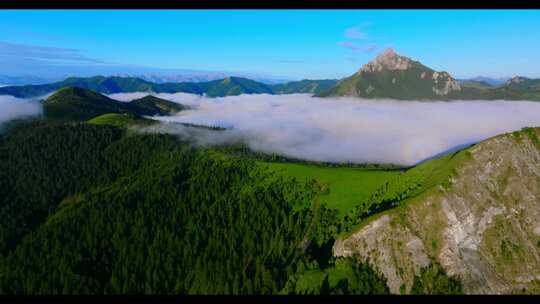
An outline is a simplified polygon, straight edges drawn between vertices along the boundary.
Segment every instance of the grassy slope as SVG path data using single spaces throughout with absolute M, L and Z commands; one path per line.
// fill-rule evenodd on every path
M 94 118 L 89 120 L 88 123 L 96 125 L 110 125 L 122 128 L 126 127 L 129 125 L 150 125 L 156 123 L 156 121 L 151 120 L 136 116 L 128 114 L 123 114 L 109 113 Z
M 67 87 L 59 90 L 48 98 L 44 103 L 44 113 L 46 118 L 51 119 L 65 121 L 85 121 L 106 114 L 114 113 L 121 114 L 128 114 L 135 117 L 142 116 L 169 115 L 174 114 L 187 108 L 179 104 L 152 96 L 148 96 L 127 103 L 114 100 L 103 95 L 90 90 L 76 87 Z
M 180 104 L 176 103 L 149 95 L 142 98 L 133 100 L 127 104 L 133 109 L 133 111 L 139 115 L 150 115 L 148 116 L 157 115 L 171 115 L 186 109 L 186 107 Z
M 340 215 L 343 215 L 350 211 L 356 205 L 367 198 L 377 189 L 383 184 L 398 175 L 399 171 L 372 170 L 366 169 L 342 167 L 333 168 L 311 165 L 288 163 L 275 163 L 257 162 L 284 176 L 290 176 L 300 180 L 305 179 L 315 179 L 321 187 L 322 193 L 319 198 L 322 202 L 326 202 L 329 208 L 333 208 L 338 209 Z
M 363 219 L 351 229 L 342 232 L 339 237 L 344 238 L 349 236 L 377 218 L 385 214 L 390 213 L 398 212 L 409 205 L 422 200 L 424 196 L 430 193 L 439 186 L 446 187 L 451 176 L 455 174 L 455 168 L 468 159 L 470 155 L 468 151 L 470 147 L 449 153 L 441 157 L 424 162 L 408 170 L 389 182 L 388 186 L 385 190 L 389 193 L 403 193 L 402 199 L 397 202 L 397 204 L 385 210 L 370 215 Z M 402 189 L 411 189 L 409 192 Z M 415 188 L 414 185 L 420 185 Z
M 113 100 L 103 95 L 89 90 L 73 87 L 67 87 L 58 91 L 47 99 L 44 103 L 44 113 L 46 118 L 60 120 L 87 120 L 100 115 L 108 113 L 124 113 L 129 112 L 126 104 Z

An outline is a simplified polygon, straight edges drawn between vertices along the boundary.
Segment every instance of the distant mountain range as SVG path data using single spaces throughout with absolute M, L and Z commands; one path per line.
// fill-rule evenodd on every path
M 247 78 L 266 84 L 280 84 L 292 81 L 291 80 L 275 78 L 271 78 L 247 75 L 240 73 L 211 72 L 191 72 L 193 73 L 175 74 L 161 74 L 157 73 L 139 74 L 121 74 L 111 75 L 111 76 L 139 78 L 146 81 L 162 84 L 163 83 L 170 83 L 193 82 L 197 83 L 223 79 L 230 77 Z
M 462 79 L 464 80 L 477 81 L 486 83 L 492 86 L 497 86 L 503 84 L 507 81 L 511 79 L 511 77 L 491 78 L 492 77 L 478 76 L 476 77 L 475 77 L 467 79 Z
M 263 93 L 270 94 L 307 93 L 317 94 L 330 88 L 337 83 L 337 80 L 304 80 L 272 85 L 266 84 L 245 78 L 235 77 L 228 77 L 223 79 L 204 82 L 156 83 L 133 77 L 112 77 L 96 76 L 87 78 L 75 77 L 71 77 L 59 82 L 40 85 L 9 86 L 0 88 L 0 95 L 11 95 L 20 98 L 26 98 L 42 96 L 65 87 L 75 87 L 89 89 L 96 92 L 105 94 L 139 92 L 170 93 L 177 93 L 179 92 L 203 95 L 204 94 L 210 97 L 219 97 L 244 94 L 259 94 Z
M 497 79 L 480 76 L 469 79 L 455 79 L 447 71 L 436 71 L 419 62 L 398 54 L 391 49 L 387 49 L 351 76 L 338 81 L 333 79 L 315 80 L 305 80 L 271 84 L 247 78 L 234 76 L 210 80 L 214 77 L 222 77 L 224 74 L 201 74 L 195 79 L 204 81 L 178 81 L 186 79 L 196 80 L 191 76 L 187 78 L 154 74 L 138 77 L 111 76 L 71 77 L 54 83 L 0 87 L 0 95 L 10 95 L 20 98 L 28 98 L 42 96 L 65 87 L 75 87 L 87 89 L 104 94 L 140 92 L 167 93 L 187 93 L 217 97 L 231 96 L 245 94 L 283 94 L 306 93 L 321 97 L 343 96 L 369 98 L 383 98 L 403 100 L 529 100 L 540 101 L 540 79 L 534 79 L 518 76 L 509 79 L 501 78 Z
M 44 84 L 52 82 L 58 79 L 53 78 L 46 78 L 34 76 L 18 76 L 0 75 L 0 86 L 13 85 L 29 85 Z
M 453 78 L 447 71 L 436 71 L 418 62 L 397 54 L 391 49 L 387 49 L 361 68 L 358 72 L 342 80 L 335 86 L 317 95 L 321 97 L 338 96 L 347 96 L 369 98 L 385 98 L 407 100 L 468 100 L 472 99 L 479 100 L 540 100 L 540 79 L 532 79 L 516 76 L 497 86 L 491 85 L 494 83 L 492 79 L 480 78 L 459 81 Z

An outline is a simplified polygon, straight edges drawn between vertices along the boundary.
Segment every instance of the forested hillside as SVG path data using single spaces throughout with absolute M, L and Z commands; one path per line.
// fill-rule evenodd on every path
M 330 293 L 388 293 L 385 282 L 372 270 L 347 258 L 331 258 L 331 249 L 336 233 L 336 212 L 318 203 L 317 195 L 320 190 L 314 181 L 299 181 L 272 173 L 251 160 L 233 157 L 210 150 L 197 150 L 169 135 L 135 135 L 112 126 L 81 123 L 57 124 L 38 122 L 16 127 L 0 137 L 0 294 L 37 294 L 223 294 Z M 316 280 L 304 280 L 313 272 L 327 274 Z

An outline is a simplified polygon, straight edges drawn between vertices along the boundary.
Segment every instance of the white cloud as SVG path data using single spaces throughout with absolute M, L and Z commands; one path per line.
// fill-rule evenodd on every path
M 494 101 L 421 102 L 415 101 L 371 100 L 352 98 L 317 98 L 304 94 L 280 95 L 245 95 L 216 98 L 209 98 L 187 94 L 155 94 L 159 97 L 190 105 L 195 108 L 172 116 L 155 118 L 164 121 L 229 127 L 233 129 L 218 132 L 206 131 L 187 133 L 186 128 L 173 124 L 163 125 L 161 131 L 175 133 L 195 140 L 201 144 L 215 144 L 242 139 L 254 150 L 262 151 L 317 161 L 371 163 L 394 163 L 410 165 L 457 146 L 479 141 L 498 134 L 520 129 L 524 126 L 540 126 L 540 102 Z M 135 92 L 137 99 L 141 95 Z M 128 93 L 122 96 L 127 99 Z
M 37 100 L 39 99 L 22 99 L 16 98 L 12 96 L 6 95 L 0 95 L 0 124 L 1 124 L 10 120 L 32 116 L 40 115 L 42 112 L 42 106 Z

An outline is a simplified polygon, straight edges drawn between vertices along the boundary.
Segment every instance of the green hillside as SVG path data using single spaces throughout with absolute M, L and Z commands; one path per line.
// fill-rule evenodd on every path
M 201 83 L 199 85 L 208 97 L 215 97 L 230 96 L 244 94 L 262 94 L 260 93 L 272 94 L 273 92 L 271 87 L 262 83 L 251 80 L 245 78 L 235 77 L 229 77 L 224 79 Z
M 302 93 L 319 94 L 329 89 L 335 85 L 338 81 L 333 79 L 317 80 L 307 80 L 295 81 L 282 84 L 275 84 L 272 88 L 274 94 L 285 94 Z
M 146 119 L 136 115 L 125 113 L 121 114 L 111 113 L 107 113 L 109 114 L 104 114 L 88 120 L 88 124 L 101 125 L 109 125 L 117 127 L 122 128 L 135 125 L 136 126 L 146 126 L 154 124 L 159 122 L 150 119 Z
M 387 293 L 384 281 L 368 267 L 331 258 L 331 245 L 335 234 L 336 213 L 315 201 L 319 189 L 317 184 L 287 178 L 247 159 L 235 158 L 210 150 L 193 149 L 191 145 L 168 135 L 130 135 L 114 126 L 86 124 L 51 124 L 41 122 L 17 127 L 0 137 L 0 276 L 0 294 L 261 294 L 298 293 L 297 280 L 311 271 L 328 272 L 337 267 L 344 274 L 339 281 L 321 285 L 319 290 L 310 288 L 310 293 Z
M 110 113 L 129 113 L 130 110 L 126 104 L 111 99 L 98 93 L 84 89 L 72 87 L 68 87 L 59 90 L 44 101 L 43 105 L 44 115 L 47 119 L 62 120 L 79 120 L 84 121 L 103 114 Z
M 120 102 L 90 90 L 76 87 L 67 87 L 59 90 L 48 98 L 43 103 L 45 118 L 50 120 L 69 121 L 85 121 L 101 115 L 110 113 L 123 114 L 130 114 L 136 116 L 172 115 L 187 108 L 179 104 L 158 98 L 153 96 L 149 96 L 129 102 Z
M 273 171 L 279 174 L 295 178 L 301 181 L 315 179 L 322 190 L 318 200 L 327 204 L 329 208 L 338 210 L 341 217 L 349 212 L 357 205 L 370 197 L 377 189 L 390 180 L 400 174 L 400 171 L 395 170 L 391 171 L 387 170 L 368 169 L 343 167 L 328 167 L 304 164 L 284 163 L 268 163 L 260 162 Z
M 183 110 L 187 109 L 187 107 L 180 104 L 176 103 L 156 97 L 149 94 L 148 96 L 138 99 L 130 101 L 129 105 L 133 110 L 136 114 L 141 115 L 149 116 L 160 115 L 171 115 L 179 112 Z
M 460 81 L 460 83 L 463 87 L 467 87 L 476 89 L 487 90 L 492 89 L 490 88 L 494 87 L 486 82 L 473 80 L 462 80 L 464 81 Z

